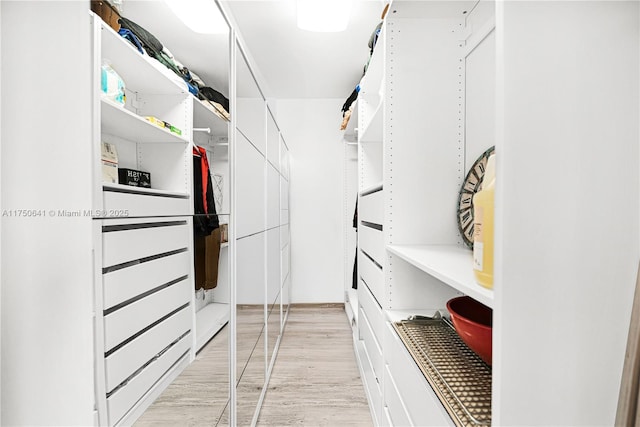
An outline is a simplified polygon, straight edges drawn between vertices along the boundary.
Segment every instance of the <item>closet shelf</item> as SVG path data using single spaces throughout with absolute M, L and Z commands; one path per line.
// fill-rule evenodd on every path
M 194 101 L 193 118 L 194 128 L 210 128 L 211 132 L 211 135 L 218 136 L 228 136 L 228 127 L 229 121 L 223 119 L 218 116 L 205 105 L 203 101 L 194 97 Z
M 360 84 L 362 92 L 374 94 L 375 92 L 379 97 L 382 92 L 382 88 L 384 75 L 384 53 L 382 47 L 383 47 L 382 43 L 376 43 L 373 53 L 369 61 L 365 74 L 361 80 Z M 381 33 L 378 38 L 381 42 L 385 36 Z
M 382 99 L 374 100 L 378 104 L 373 105 L 368 102 L 365 97 L 361 102 L 362 106 L 360 112 L 363 117 L 363 128 L 359 136 L 359 143 L 378 143 L 382 142 L 383 134 L 383 117 L 382 113 L 383 109 L 382 103 Z
M 362 79 L 360 85 L 361 89 L 358 98 L 359 117 L 361 118 L 359 125 L 359 142 L 382 142 L 383 125 L 384 83 L 384 69 L 382 44 L 377 44 L 371 57 L 365 76 Z M 381 35 L 378 40 L 383 40 Z
M 387 250 L 448 285 L 469 296 L 489 307 L 493 308 L 494 295 L 493 291 L 485 288 L 476 283 L 473 272 L 472 253 L 469 249 L 454 245 L 388 245 Z
M 147 55 L 143 55 L 128 42 L 106 24 L 98 16 L 93 17 L 101 23 L 102 59 L 108 62 L 124 81 L 127 89 L 140 93 L 168 95 L 175 94 L 184 94 L 189 93 L 186 84 L 178 76 L 156 60 Z
M 407 319 L 411 316 L 416 315 L 422 316 L 431 317 L 435 314 L 438 309 L 402 309 L 398 310 L 394 309 L 395 310 L 384 310 L 385 315 L 387 320 L 392 323 L 396 322 L 400 322 Z M 441 309 L 439 310 L 443 316 L 447 315 L 446 310 Z
M 162 196 L 176 198 L 182 198 L 187 199 L 190 197 L 188 193 L 171 191 L 149 188 L 138 187 L 120 184 L 103 183 L 103 190 L 108 191 L 110 190 L 118 192 L 123 192 L 144 195 L 149 195 Z
M 384 183 L 380 182 L 373 185 L 363 189 L 359 192 L 360 196 L 365 196 L 375 192 L 380 191 L 383 189 L 383 184 Z
M 186 129 L 182 129 L 184 135 L 178 135 L 151 123 L 142 117 L 105 99 L 101 99 L 101 119 L 102 133 L 114 135 L 131 141 L 145 143 L 188 143 L 189 141 L 184 137 Z

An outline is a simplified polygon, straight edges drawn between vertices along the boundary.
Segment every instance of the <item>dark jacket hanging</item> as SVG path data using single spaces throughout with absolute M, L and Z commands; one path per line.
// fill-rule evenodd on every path
M 358 286 L 358 270 L 357 265 L 358 245 L 356 244 L 355 258 L 354 262 L 352 278 L 352 288 L 357 290 Z M 353 220 L 353 226 L 357 233 L 358 221 L 358 201 L 356 197 L 355 210 Z
M 208 161 L 205 149 L 197 146 L 193 148 L 194 192 L 194 252 L 195 274 L 195 289 L 211 289 L 217 287 L 218 265 L 220 246 L 220 238 L 219 221 L 217 216 L 213 194 L 213 187 L 210 175 Z

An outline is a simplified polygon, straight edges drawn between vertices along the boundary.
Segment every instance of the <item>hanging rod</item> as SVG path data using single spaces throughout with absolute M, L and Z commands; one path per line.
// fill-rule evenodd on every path
M 208 134 L 212 133 L 211 132 L 211 129 L 207 127 L 208 128 L 193 128 L 193 131 L 196 132 L 204 132 Z

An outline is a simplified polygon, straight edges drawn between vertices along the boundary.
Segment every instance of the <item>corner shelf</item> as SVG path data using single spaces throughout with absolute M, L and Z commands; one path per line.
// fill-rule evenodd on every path
M 149 143 L 187 143 L 190 141 L 184 136 L 186 129 L 182 129 L 184 135 L 178 135 L 152 124 L 142 117 L 105 99 L 101 99 L 101 116 L 102 132 L 113 135 L 136 142 Z
M 472 262 L 472 253 L 468 248 L 452 245 L 388 245 L 387 250 L 403 259 L 416 267 L 487 306 L 493 309 L 494 292 L 477 284 L 473 275 Z

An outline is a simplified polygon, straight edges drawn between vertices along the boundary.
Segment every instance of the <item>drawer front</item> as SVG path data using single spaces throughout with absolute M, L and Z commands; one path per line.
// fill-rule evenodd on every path
M 192 328 L 192 312 L 186 307 L 170 317 L 108 356 L 105 361 L 107 391 L 111 391 L 132 375 L 174 341 Z
M 103 265 L 107 267 L 140 259 L 188 247 L 192 231 L 185 219 L 176 221 L 170 221 L 143 223 L 129 225 L 109 225 L 103 226 Z
M 437 397 L 412 358 L 390 324 L 384 329 L 386 334 L 385 341 L 385 356 L 391 378 L 393 378 L 400 399 L 407 410 L 408 415 L 415 425 L 422 426 L 453 426 L 454 423 Z
M 358 229 L 358 243 L 361 250 L 365 252 L 371 257 L 380 265 L 384 266 L 384 256 L 385 252 L 383 235 L 382 231 L 361 224 Z
M 380 344 L 374 334 L 368 317 L 361 305 L 360 307 L 358 325 L 360 337 L 364 344 L 372 367 L 374 372 L 373 374 L 378 385 L 382 384 L 383 372 L 383 364 L 384 366 L 382 351 Z
M 192 289 L 189 281 L 185 279 L 115 311 L 104 316 L 105 350 L 108 351 L 178 308 L 190 302 Z
M 413 426 L 414 424 L 408 414 L 400 397 L 400 395 L 394 380 L 387 365 L 385 365 L 384 380 L 384 404 L 387 411 L 391 426 Z
M 383 312 L 367 288 L 367 286 L 361 281 L 358 288 L 358 300 L 360 305 L 365 313 L 373 334 L 375 337 L 377 342 L 381 344 L 384 336 L 384 324 L 385 322 Z
M 181 358 L 187 354 L 190 348 L 192 339 L 190 333 L 169 348 L 134 377 L 125 385 L 116 391 L 107 398 L 108 421 L 110 425 L 116 424 L 135 404 L 149 389 Z
M 362 372 L 363 381 L 369 401 L 371 411 L 374 417 L 373 424 L 375 425 L 379 425 L 380 416 L 382 404 L 382 395 L 379 383 L 376 379 L 366 348 L 362 341 L 357 341 L 356 348 L 358 360 L 359 359 Z
M 105 190 L 103 194 L 104 210 L 108 212 L 111 211 L 121 212 L 126 211 L 129 217 L 168 215 L 178 216 L 183 215 L 190 215 L 190 198 L 169 197 L 163 196 L 122 192 L 117 192 Z
M 358 268 L 359 274 L 363 281 L 364 281 L 371 292 L 380 305 L 383 306 L 384 302 L 384 277 L 383 270 L 379 267 L 366 255 L 361 250 L 358 255 Z
M 360 220 L 377 224 L 383 224 L 384 211 L 383 202 L 383 192 L 382 190 L 360 197 L 358 212 L 358 216 Z
M 190 274 L 190 264 L 191 260 L 189 252 L 185 250 L 184 251 L 137 264 L 129 267 L 107 272 L 103 275 L 104 305 L 105 310 L 150 291 L 170 281 Z

